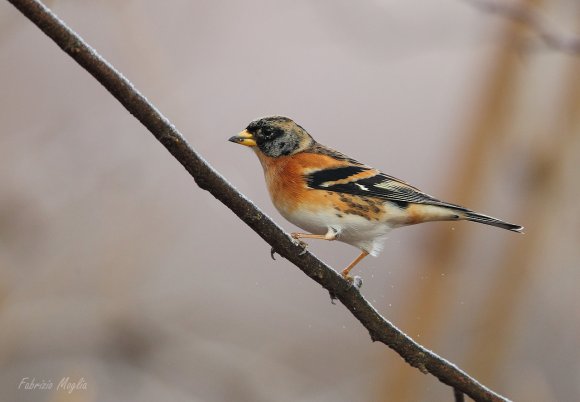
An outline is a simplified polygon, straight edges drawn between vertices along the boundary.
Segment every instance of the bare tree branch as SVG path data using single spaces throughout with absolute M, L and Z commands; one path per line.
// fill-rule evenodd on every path
M 580 54 L 580 37 L 576 35 L 564 35 L 555 31 L 553 27 L 550 27 L 538 13 L 529 9 L 514 1 L 494 0 L 467 0 L 476 6 L 486 12 L 499 15 L 520 23 L 524 24 L 537 34 L 540 39 L 550 48 L 572 54 Z
M 343 303 L 368 331 L 372 340 L 381 342 L 396 351 L 407 363 L 425 373 L 429 373 L 454 389 L 455 396 L 465 393 L 477 401 L 509 401 L 506 398 L 490 390 L 451 363 L 417 343 L 384 318 L 365 300 L 356 287 L 352 286 L 333 270 L 309 252 L 302 253 L 302 248 L 294 243 L 287 234 L 251 202 L 242 195 L 189 146 L 184 138 L 177 130 L 131 83 L 38 0 L 8 0 L 96 79 L 132 114 L 148 129 L 187 170 L 201 188 L 208 191 L 231 210 L 269 244 L 279 254 L 289 260 Z

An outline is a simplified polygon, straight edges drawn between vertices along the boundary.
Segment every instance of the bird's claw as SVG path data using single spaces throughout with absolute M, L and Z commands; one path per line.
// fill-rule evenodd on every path
M 352 286 L 358 290 L 362 287 L 363 283 L 363 279 L 359 276 L 355 276 L 353 277 L 347 274 L 341 274 L 341 275 L 345 281 L 346 280 Z
M 303 249 L 299 254 L 299 255 L 303 255 L 305 254 L 307 250 L 308 244 L 301 240 L 300 239 L 299 234 L 295 233 L 291 233 L 292 243 L 302 248 Z
M 329 291 L 330 298 L 331 300 L 331 304 L 336 305 L 336 302 L 334 302 L 338 299 L 335 294 L 331 291 Z
M 273 247 L 272 246 L 270 253 L 272 259 L 275 260 L 276 260 L 275 256 L 276 252 L 275 248 Z
M 349 282 L 349 286 L 353 287 L 358 290 L 360 290 L 363 284 L 363 279 L 359 276 L 355 276 L 353 277 L 347 274 L 346 275 L 341 273 L 341 275 L 345 281 Z M 336 303 L 334 302 L 338 299 L 336 295 L 336 294 L 331 291 L 329 291 L 331 302 L 334 306 Z

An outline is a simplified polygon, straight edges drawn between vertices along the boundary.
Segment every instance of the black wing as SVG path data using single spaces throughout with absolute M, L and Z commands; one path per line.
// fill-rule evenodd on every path
M 441 201 L 398 179 L 363 165 L 353 165 L 319 170 L 310 173 L 306 176 L 306 180 L 310 188 L 348 194 L 353 195 L 374 197 L 393 202 L 404 208 L 410 203 L 426 204 L 447 207 L 464 211 L 469 211 L 466 208 Z

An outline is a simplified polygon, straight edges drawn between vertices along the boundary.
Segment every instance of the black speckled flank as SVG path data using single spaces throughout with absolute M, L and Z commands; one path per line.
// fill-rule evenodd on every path
M 347 194 L 343 194 L 339 193 L 339 199 L 344 205 L 335 205 L 336 215 L 339 219 L 345 215 L 358 215 L 370 221 L 373 220 L 379 220 L 382 209 L 380 206 L 384 201 L 371 197 L 367 197 L 363 196 L 357 197 Z

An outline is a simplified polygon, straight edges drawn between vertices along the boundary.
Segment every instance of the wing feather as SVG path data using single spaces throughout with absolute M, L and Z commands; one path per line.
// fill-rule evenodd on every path
M 441 206 L 466 211 L 466 208 L 453 204 L 441 201 L 425 193 L 403 181 L 394 177 L 387 175 L 369 167 L 362 165 L 349 166 L 324 169 L 309 173 L 306 178 L 309 187 L 315 189 L 319 189 L 352 195 L 373 197 L 388 201 L 394 202 L 403 207 L 410 203 L 424 204 Z

